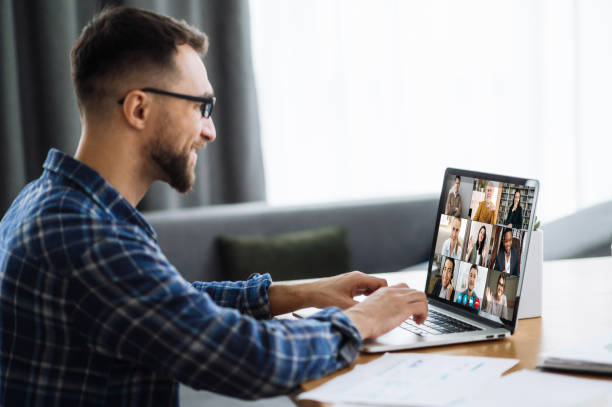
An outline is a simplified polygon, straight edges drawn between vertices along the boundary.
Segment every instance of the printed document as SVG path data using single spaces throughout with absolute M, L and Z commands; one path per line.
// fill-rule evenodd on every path
M 328 382 L 311 391 L 303 393 L 297 398 L 332 403 L 353 403 L 379 405 L 416 406 L 444 406 L 464 398 L 476 388 L 481 388 L 487 381 L 497 379 L 505 371 L 519 362 L 515 359 L 461 356 L 451 356 L 434 354 L 401 353 L 395 354 L 388 353 L 368 364 L 358 365 L 351 371 Z

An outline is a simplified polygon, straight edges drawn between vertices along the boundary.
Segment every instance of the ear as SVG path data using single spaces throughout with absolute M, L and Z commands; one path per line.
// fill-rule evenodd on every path
M 139 90 L 135 90 L 127 94 L 122 105 L 122 109 L 124 117 L 128 124 L 136 129 L 141 130 L 145 128 L 151 113 L 151 103 L 152 99 L 146 93 Z

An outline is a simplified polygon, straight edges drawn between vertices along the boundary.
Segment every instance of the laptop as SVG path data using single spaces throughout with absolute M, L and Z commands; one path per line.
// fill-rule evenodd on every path
M 410 318 L 391 331 L 377 338 L 365 340 L 362 344 L 362 352 L 378 352 L 428 347 L 459 343 L 502 339 L 513 334 L 516 328 L 522 285 L 525 276 L 528 251 L 539 189 L 539 182 L 535 180 L 451 168 L 447 168 L 444 175 L 434 230 L 426 282 L 424 289 L 428 299 L 429 313 L 427 320 L 419 326 Z

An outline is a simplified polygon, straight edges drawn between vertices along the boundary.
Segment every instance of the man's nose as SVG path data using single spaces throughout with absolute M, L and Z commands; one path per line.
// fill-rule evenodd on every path
M 201 136 L 208 142 L 213 142 L 216 138 L 216 129 L 213 121 L 212 118 L 208 118 L 204 120 L 204 121 L 201 132 Z

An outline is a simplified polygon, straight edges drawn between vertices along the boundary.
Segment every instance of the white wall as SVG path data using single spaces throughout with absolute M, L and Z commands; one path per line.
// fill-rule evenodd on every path
M 611 36 L 612 6 L 607 1 L 533 0 L 461 0 L 405 1 L 319 0 L 251 0 L 254 60 L 262 119 L 262 133 L 269 201 L 274 204 L 300 203 L 439 192 L 445 166 L 540 178 L 542 184 L 538 215 L 544 222 L 591 204 L 612 198 L 611 160 L 612 128 L 607 110 L 611 108 L 612 72 Z

